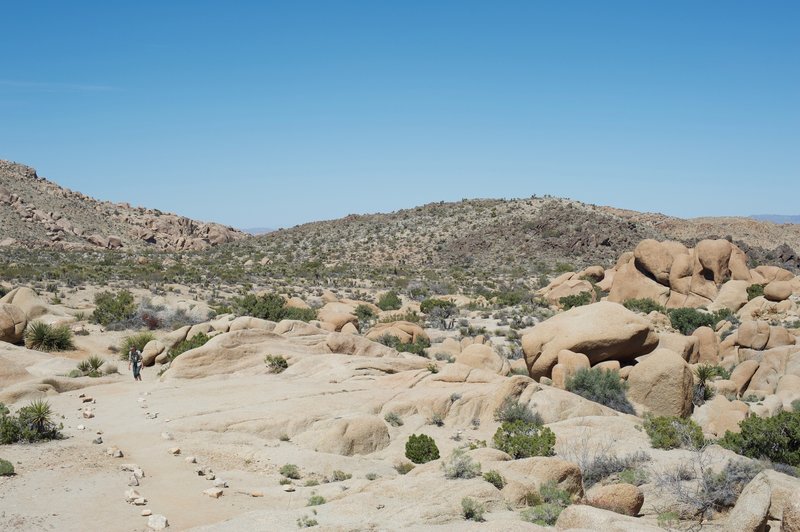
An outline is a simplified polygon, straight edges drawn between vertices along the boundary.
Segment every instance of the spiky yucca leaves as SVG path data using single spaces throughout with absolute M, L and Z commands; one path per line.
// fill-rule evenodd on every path
M 65 325 L 53 326 L 40 321 L 34 321 L 28 325 L 25 335 L 25 343 L 27 348 L 49 352 L 70 350 L 75 348 L 72 339 L 73 335 L 69 327 Z

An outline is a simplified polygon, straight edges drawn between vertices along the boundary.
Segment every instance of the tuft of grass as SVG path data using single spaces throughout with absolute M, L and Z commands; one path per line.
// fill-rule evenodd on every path
M 394 468 L 399 474 L 404 475 L 406 474 L 415 468 L 414 464 L 410 462 L 402 462 L 394 466 Z
M 48 352 L 64 351 L 74 349 L 73 335 L 68 326 L 64 325 L 53 326 L 40 321 L 34 321 L 28 325 L 25 335 L 25 346 L 31 349 Z
M 389 424 L 394 427 L 398 427 L 403 425 L 404 423 L 401 417 L 397 413 L 393 412 L 388 412 L 384 417 L 385 421 Z
M 269 367 L 270 371 L 277 374 L 281 373 L 288 368 L 288 363 L 285 357 L 281 355 L 266 355 L 264 359 L 265 364 Z
M 335 482 L 339 482 L 351 479 L 352 478 L 352 474 L 339 470 L 334 470 L 332 474 L 332 480 Z
M 480 464 L 476 462 L 462 449 L 455 449 L 447 461 L 441 464 L 446 478 L 451 479 L 469 479 L 480 475 L 481 469 Z
M 291 464 L 286 464 L 281 467 L 279 471 L 281 475 L 287 478 L 292 479 L 297 479 L 301 478 L 300 470 L 297 465 Z
M 307 502 L 307 506 L 315 506 L 322 505 L 326 503 L 326 499 L 324 497 L 315 494 L 310 497 L 309 498 Z
M 485 513 L 485 509 L 484 505 L 473 499 L 468 497 L 465 497 L 461 500 L 462 514 L 465 520 L 470 520 L 478 522 L 482 522 L 485 521 L 484 515 Z

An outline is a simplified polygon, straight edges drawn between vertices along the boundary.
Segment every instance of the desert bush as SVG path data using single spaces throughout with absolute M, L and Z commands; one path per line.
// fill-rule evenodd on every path
M 758 459 L 765 458 L 771 461 L 796 467 L 800 465 L 800 412 L 783 412 L 765 419 L 754 415 L 739 422 L 741 433 L 726 432 L 725 436 L 718 441 L 719 445 L 745 456 Z
M 415 465 L 410 462 L 402 462 L 395 465 L 394 468 L 399 474 L 404 475 L 414 469 Z
M 120 356 L 122 360 L 127 360 L 129 356 L 130 347 L 135 347 L 139 352 L 143 351 L 144 347 L 151 341 L 155 340 L 154 334 L 148 331 L 146 332 L 142 332 L 131 335 L 124 338 L 119 348 L 120 352 Z
M 297 465 L 293 464 L 286 464 L 281 467 L 279 471 L 281 475 L 289 479 L 297 479 L 301 478 L 300 470 Z
M 25 346 L 31 349 L 48 352 L 62 351 L 74 349 L 73 334 L 67 325 L 61 325 L 55 326 L 39 321 L 35 321 L 28 324 L 25 334 Z
M 407 343 L 403 343 L 396 337 L 389 334 L 385 334 L 377 339 L 378 342 L 396 350 L 399 352 L 408 352 L 420 356 L 424 356 L 425 354 L 424 350 L 432 345 L 428 339 L 419 336 L 415 342 Z
M 764 291 L 765 285 L 761 284 L 753 284 L 749 286 L 748 285 L 747 289 L 748 301 L 753 299 L 764 295 Z
M 354 313 L 358 319 L 359 325 L 359 330 L 366 330 L 375 320 L 377 316 L 370 306 L 364 304 L 360 304 L 355 308 Z
M 617 477 L 620 482 L 630 484 L 636 486 L 640 486 L 647 483 L 649 480 L 649 475 L 646 469 L 639 468 L 627 468 L 619 472 Z
M 264 359 L 265 364 L 269 367 L 270 371 L 277 374 L 281 373 L 288 368 L 288 362 L 284 356 L 280 355 L 266 355 Z
M 616 474 L 621 475 L 627 471 L 627 476 L 632 478 L 637 475 L 641 476 L 642 470 L 638 468 L 639 465 L 650 460 L 650 456 L 642 452 L 637 452 L 631 454 L 620 456 L 613 454 L 598 454 L 590 461 L 581 467 L 583 478 L 584 488 L 587 489 L 606 478 Z
M 698 448 L 702 446 L 704 442 L 704 438 L 700 426 L 692 420 L 678 417 L 662 416 L 657 417 L 649 416 L 644 420 L 644 428 L 650 439 L 652 446 L 659 449 L 692 448 Z
M 705 489 L 709 496 L 713 498 L 713 504 L 718 508 L 724 508 L 734 506 L 743 489 L 757 474 L 764 470 L 763 466 L 756 461 L 746 460 L 730 460 L 720 472 L 716 473 L 710 470 L 704 472 L 704 477 L 701 481 L 706 485 Z
M 434 440 L 430 436 L 423 434 L 418 435 L 412 434 L 406 442 L 405 451 L 405 456 L 415 464 L 423 464 L 440 458 L 439 450 Z
M 326 503 L 326 499 L 322 496 L 318 495 L 313 495 L 308 499 L 307 504 L 307 506 L 314 506 L 321 505 Z
M 587 305 L 591 302 L 591 293 L 587 291 L 577 294 L 561 297 L 559 300 L 559 304 L 565 311 L 575 307 Z
M 624 413 L 635 414 L 634 408 L 625 395 L 627 383 L 621 379 L 618 372 L 599 368 L 581 368 L 566 380 L 565 386 L 567 390 L 591 401 L 599 403 Z
M 458 310 L 454 302 L 444 300 L 431 298 L 423 301 L 420 306 L 421 311 L 426 314 L 428 321 L 432 327 L 448 329 L 453 327 L 454 316 L 458 316 Z
M 442 467 L 445 477 L 449 479 L 469 479 L 480 475 L 481 465 L 476 462 L 462 449 L 455 449 L 447 461 L 442 463 Z
M 192 338 L 184 340 L 177 344 L 176 346 L 169 350 L 168 359 L 170 362 L 185 352 L 205 345 L 211 338 L 204 333 L 201 332 L 194 335 Z
M 135 316 L 136 310 L 133 296 L 128 290 L 123 290 L 116 294 L 109 292 L 101 292 L 95 295 L 95 309 L 91 317 L 92 321 L 107 327 L 115 323 L 128 321 Z
M 23 441 L 32 442 L 63 438 L 60 432 L 61 426 L 56 426 L 52 419 L 52 411 L 49 403 L 44 400 L 37 399 L 30 402 L 27 406 L 20 408 L 16 416 L 11 415 L 8 409 L 0 402 L 0 444 L 10 444 Z
M 509 422 L 520 421 L 536 425 L 543 425 L 543 421 L 541 417 L 538 413 L 532 411 L 529 407 L 510 396 L 507 396 L 502 403 L 494 412 L 494 420 L 501 422 Z
M 485 509 L 484 505 L 473 499 L 465 496 L 461 501 L 462 510 L 462 514 L 465 520 L 470 520 L 478 522 L 483 522 L 484 520 Z
M 691 335 L 697 328 L 705 326 L 714 329 L 719 322 L 726 318 L 731 314 L 729 310 L 725 309 L 712 313 L 708 313 L 692 308 L 677 308 L 667 311 L 672 327 L 685 335 Z
M 539 497 L 532 500 L 533 506 L 521 512 L 521 518 L 526 521 L 543 526 L 553 526 L 558 518 L 563 509 L 571 504 L 571 499 L 570 495 L 567 491 L 560 489 L 554 481 L 548 481 L 541 486 L 539 490 Z
M 232 305 L 232 309 L 238 316 L 249 316 L 278 322 L 284 319 L 306 321 L 310 321 L 316 318 L 316 311 L 313 309 L 302 309 L 286 306 L 286 302 L 283 297 L 277 294 L 268 294 L 262 295 L 248 294 L 239 298 L 234 298 Z
M 623 302 L 623 305 L 630 310 L 634 312 L 640 312 L 646 314 L 655 311 L 663 313 L 666 313 L 666 308 L 650 298 L 643 298 L 641 299 L 630 299 Z
M 70 376 L 73 377 L 87 376 L 96 378 L 101 376 L 100 370 L 105 361 L 98 356 L 93 355 L 88 358 L 83 360 L 77 364 L 76 369 L 72 372 L 70 372 Z
M 308 528 L 318 526 L 319 522 L 315 519 L 307 515 L 303 515 L 296 520 L 297 528 Z
M 0 459 L 0 476 L 11 476 L 15 474 L 15 470 L 12 463 L 4 459 Z
M 332 480 L 335 482 L 339 482 L 347 480 L 352 478 L 352 474 L 350 474 L 340 470 L 334 470 L 332 474 Z
M 388 412 L 384 417 L 385 421 L 394 427 L 398 427 L 403 425 L 404 423 L 401 417 L 397 413 L 393 412 Z
M 505 480 L 499 472 L 495 470 L 491 470 L 483 474 L 483 479 L 488 482 L 494 486 L 499 490 L 502 490 L 505 485 Z
M 505 452 L 515 459 L 537 456 L 552 456 L 554 452 L 555 436 L 550 429 L 536 424 L 517 420 L 519 421 L 503 422 L 496 432 L 493 439 L 496 448 Z
M 397 293 L 393 291 L 389 291 L 381 295 L 378 300 L 377 305 L 380 309 L 384 311 L 392 310 L 396 310 L 401 309 L 402 303 Z

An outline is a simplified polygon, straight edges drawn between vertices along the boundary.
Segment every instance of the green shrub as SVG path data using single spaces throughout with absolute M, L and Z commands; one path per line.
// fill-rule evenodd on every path
M 644 428 L 650 439 L 652 446 L 659 449 L 692 448 L 698 448 L 702 446 L 704 442 L 704 438 L 700 426 L 692 420 L 678 417 L 671 417 L 667 416 L 653 417 L 646 417 L 644 424 Z
M 484 505 L 473 499 L 468 497 L 464 497 L 461 502 L 462 510 L 462 514 L 465 520 L 470 520 L 478 522 L 483 522 L 484 520 L 485 509 Z
M 100 369 L 105 362 L 100 356 L 93 355 L 77 364 L 75 372 L 78 374 L 69 373 L 71 377 L 87 376 L 96 378 L 101 376 Z
M 522 421 L 505 421 L 497 430 L 493 439 L 496 448 L 505 452 L 515 459 L 537 456 L 552 456 L 554 452 L 555 435 L 549 428 Z
M 408 352 L 420 356 L 424 356 L 425 354 L 424 350 L 431 346 L 430 341 L 426 338 L 420 337 L 419 336 L 415 342 L 407 343 L 403 343 L 396 337 L 390 334 L 386 334 L 378 338 L 378 342 L 396 350 L 399 352 Z
M 339 482 L 347 480 L 352 478 L 352 474 L 350 474 L 340 470 L 334 470 L 332 474 L 332 480 L 336 482 Z
M 93 322 L 106 326 L 119 322 L 123 322 L 131 319 L 135 316 L 136 312 L 133 295 L 128 290 L 122 290 L 116 295 L 109 292 L 101 292 L 95 295 L 95 309 L 91 317 Z
M 753 284 L 749 286 L 748 285 L 747 289 L 748 301 L 753 299 L 764 295 L 764 291 L 765 285 L 761 284 Z
M 590 292 L 586 291 L 578 294 L 571 295 L 563 297 L 559 299 L 559 304 L 565 311 L 575 307 L 583 306 L 589 304 L 592 298 Z
M 72 338 L 73 334 L 67 325 L 63 325 L 53 326 L 40 321 L 34 321 L 28 325 L 25 334 L 25 345 L 30 349 L 48 352 L 71 350 L 75 348 Z
M 399 474 L 404 475 L 414 469 L 414 464 L 410 462 L 403 462 L 394 466 L 394 468 Z
M 326 499 L 323 497 L 319 495 L 313 495 L 308 499 L 307 506 L 314 506 L 321 505 L 326 503 Z
M 141 332 L 125 337 L 120 346 L 120 358 L 123 360 L 127 360 L 129 356 L 130 347 L 135 347 L 139 352 L 143 351 L 144 347 L 151 341 L 155 340 L 154 334 L 150 332 Z
M 266 355 L 264 361 L 269 367 L 271 372 L 278 374 L 284 372 L 288 367 L 288 362 L 284 356 L 280 355 Z
M 310 321 L 316 318 L 316 311 L 312 309 L 303 309 L 286 306 L 286 302 L 283 297 L 277 294 L 268 294 L 262 295 L 248 294 L 243 297 L 233 299 L 232 308 L 235 313 L 240 316 L 249 316 L 277 322 L 285 319 L 305 321 Z
M 543 425 L 543 421 L 541 417 L 538 413 L 534 412 L 526 405 L 519 402 L 510 396 L 507 396 L 504 400 L 500 407 L 497 408 L 494 413 L 494 420 L 501 422 L 507 422 L 520 421 L 537 425 Z
M 499 490 L 502 490 L 505 485 L 505 480 L 499 472 L 495 470 L 491 470 L 483 474 L 483 478 L 488 482 L 494 486 Z
M 423 434 L 417 435 L 412 433 L 407 442 L 405 448 L 405 456 L 415 464 L 423 464 L 440 458 L 439 450 L 434 440 L 430 436 Z
M 15 470 L 12 463 L 4 459 L 0 459 L 0 476 L 11 476 L 15 474 Z
M 560 514 L 564 508 L 557 504 L 547 503 L 543 503 L 523 510 L 520 514 L 521 520 L 541 526 L 554 526 Z
M 792 411 L 796 413 L 800 413 L 800 399 L 796 399 L 791 403 Z
M 655 311 L 663 313 L 666 313 L 666 308 L 650 298 L 643 298 L 641 299 L 631 299 L 624 301 L 623 305 L 628 309 L 634 312 L 640 312 L 646 314 Z
M 462 449 L 455 449 L 447 461 L 441 464 L 446 478 L 451 479 L 469 479 L 480 475 L 481 467 L 479 463 L 473 461 L 471 457 Z
M 730 309 L 723 309 L 713 313 L 702 312 L 693 308 L 676 308 L 668 311 L 668 315 L 670 319 L 672 327 L 685 335 L 691 335 L 697 328 L 705 326 L 715 329 L 718 323 L 731 315 Z
M 281 467 L 279 471 L 281 475 L 287 478 L 292 479 L 297 479 L 301 478 L 300 470 L 297 465 L 291 464 L 286 464 Z
M 621 379 L 618 372 L 594 367 L 596 368 L 581 368 L 566 380 L 565 386 L 567 390 L 591 401 L 599 403 L 624 413 L 635 414 L 634 408 L 626 396 L 627 383 Z
M 766 458 L 774 462 L 796 467 L 800 465 L 800 412 L 781 412 L 775 416 L 767 418 L 752 416 L 742 420 L 739 424 L 741 433 L 733 433 L 729 431 L 717 442 L 722 446 L 742 455 L 755 459 Z
M 168 358 L 170 362 L 185 352 L 205 345 L 211 338 L 204 333 L 201 332 L 196 334 L 191 338 L 183 341 L 179 343 L 169 351 Z
M 50 405 L 47 401 L 38 399 L 32 401 L 26 406 L 19 410 L 16 417 L 10 414 L 9 410 L 0 402 L 0 444 L 10 444 L 22 441 L 31 442 L 63 438 L 60 432 L 60 426 L 56 426 L 52 421 L 52 411 Z
M 397 310 L 401 308 L 402 303 L 397 293 L 393 291 L 389 291 L 381 295 L 376 305 L 383 311 L 393 310 Z
M 626 471 L 634 471 L 641 464 L 650 460 L 650 456 L 645 453 L 641 452 L 632 453 L 627 455 L 621 456 L 607 452 L 597 452 L 592 456 L 588 456 L 586 460 L 579 460 L 582 474 L 584 488 L 587 489 L 599 482 L 615 474 L 621 475 Z
M 319 522 L 317 520 L 307 515 L 304 515 L 299 518 L 296 521 L 298 528 L 308 528 L 318 526 Z

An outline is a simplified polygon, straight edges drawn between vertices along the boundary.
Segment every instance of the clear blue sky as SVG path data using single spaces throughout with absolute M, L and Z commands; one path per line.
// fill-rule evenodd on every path
M 0 157 L 36 166 L 42 176 L 99 198 L 148 206 L 241 227 L 276 227 L 356 213 L 388 211 L 434 201 L 478 197 L 516 197 L 550 194 L 596 203 L 684 216 L 800 212 L 800 1 L 436 1 L 348 1 L 222 2 L 192 1 L 4 2 L 0 47 Z

